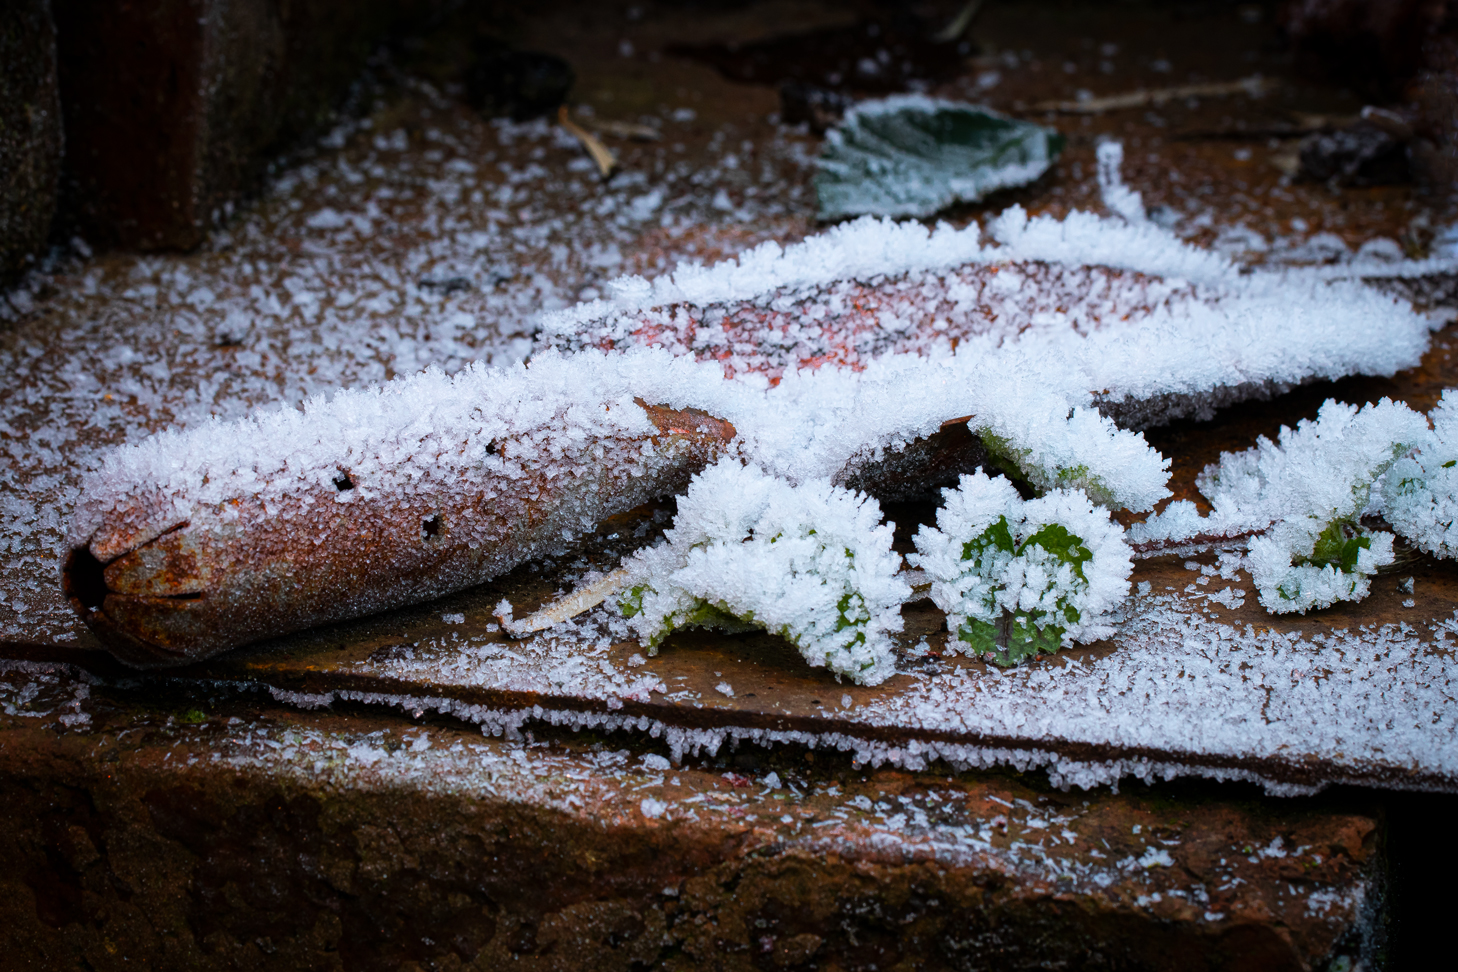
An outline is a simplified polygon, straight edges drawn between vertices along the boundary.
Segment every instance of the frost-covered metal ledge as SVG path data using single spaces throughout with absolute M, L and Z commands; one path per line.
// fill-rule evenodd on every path
M 963 659 L 929 657 L 928 641 L 903 644 L 903 673 L 874 688 L 835 683 L 824 671 L 797 670 L 787 648 L 780 661 L 769 638 L 755 644 L 711 634 L 689 635 L 655 659 L 644 659 L 605 609 L 518 643 L 448 614 L 448 625 L 384 647 L 247 652 L 178 673 L 227 685 L 267 688 L 278 700 L 310 708 L 344 701 L 389 707 L 417 717 L 429 711 L 462 719 L 493 735 L 515 735 L 537 725 L 640 734 L 666 741 L 675 757 L 740 745 L 794 745 L 853 753 L 863 763 L 917 770 L 938 759 L 958 768 L 1001 766 L 1046 771 L 1055 785 L 1088 787 L 1183 776 L 1256 782 L 1272 794 L 1297 795 L 1340 784 L 1458 792 L 1458 729 L 1452 716 L 1458 691 L 1451 660 L 1458 645 L 1458 615 L 1415 627 L 1405 623 L 1277 629 L 1243 622 L 1244 588 L 1197 569 L 1180 572 L 1216 582 L 1160 594 L 1145 586 L 1113 641 L 1005 672 Z

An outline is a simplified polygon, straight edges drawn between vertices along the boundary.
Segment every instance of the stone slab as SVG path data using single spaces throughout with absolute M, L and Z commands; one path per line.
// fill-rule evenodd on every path
M 1309 969 L 1380 954 L 1384 817 L 1369 800 L 1247 801 L 1229 788 L 1061 794 L 1016 777 L 858 770 L 848 760 L 797 749 L 744 750 L 672 765 L 661 747 L 607 735 L 557 733 L 496 741 L 448 720 L 409 721 L 362 709 L 310 714 L 215 690 L 164 694 L 107 690 L 64 666 L 6 662 L 0 675 L 0 785 L 6 793 L 0 847 L 0 947 L 15 967 L 441 969 L 519 967 L 529 969 L 972 968 Z
M 62 150 L 62 126 L 57 77 L 55 35 L 47 0 L 13 0 L 0 9 L 0 106 L 0 288 L 8 287 L 27 269 L 44 246 L 56 205 Z
M 319 134 L 378 41 L 432 9 L 431 0 L 371 0 L 359 3 L 314 0 L 298 4 L 273 0 L 171 0 L 142 4 L 97 0 L 56 0 L 61 90 L 65 106 L 67 203 L 64 215 L 93 244 L 147 250 L 195 248 L 242 195 L 259 187 L 270 159 L 305 133 Z

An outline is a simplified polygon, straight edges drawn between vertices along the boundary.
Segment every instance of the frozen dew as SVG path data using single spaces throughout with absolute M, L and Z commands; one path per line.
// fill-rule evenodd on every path
M 958 489 L 944 491 L 945 504 L 937 513 L 937 527 L 923 527 L 914 538 L 918 553 L 912 561 L 932 578 L 931 598 L 947 615 L 950 651 L 962 650 L 1007 665 L 1078 642 L 1096 640 L 1115 633 L 1108 614 L 1128 597 L 1132 562 L 1120 528 L 1078 491 L 1058 490 L 1025 502 L 1006 479 L 978 473 L 962 476 Z
M 1418 548 L 1439 557 L 1458 557 L 1458 390 L 1445 390 L 1439 403 L 1429 414 L 1433 430 L 1420 438 L 1415 454 L 1399 459 L 1385 476 L 1383 489 L 1383 515 L 1398 534 Z M 1406 592 L 1411 593 L 1411 581 L 1409 577 Z
M 889 633 L 902 630 L 900 608 L 911 590 L 897 575 L 901 558 L 891 550 L 892 526 L 883 523 L 876 501 L 818 480 L 795 486 L 728 459 L 697 476 L 678 505 L 678 513 L 664 543 L 640 552 L 628 564 L 636 578 L 620 605 L 630 627 L 651 653 L 672 631 L 693 626 L 734 630 L 762 629 L 783 636 L 798 648 L 806 661 L 863 684 L 878 684 L 894 672 L 895 661 Z M 733 688 L 722 682 L 717 691 L 732 698 Z

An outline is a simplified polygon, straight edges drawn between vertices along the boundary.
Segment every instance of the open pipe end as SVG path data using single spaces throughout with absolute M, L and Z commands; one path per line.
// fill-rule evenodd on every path
M 174 667 L 187 664 L 195 660 L 142 640 L 118 627 L 103 609 L 108 593 L 104 574 L 106 565 L 96 558 L 88 546 L 72 548 L 62 568 L 62 590 L 82 620 L 115 658 L 132 667 L 146 669 Z

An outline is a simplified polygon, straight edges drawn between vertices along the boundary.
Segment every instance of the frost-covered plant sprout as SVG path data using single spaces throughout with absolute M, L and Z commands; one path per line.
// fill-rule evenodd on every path
M 1359 408 L 1329 400 L 1321 406 L 1316 420 L 1281 429 L 1278 443 L 1262 437 L 1252 450 L 1223 456 L 1197 478 L 1197 485 L 1214 506 L 1212 532 L 1267 531 L 1249 541 L 1249 567 L 1263 606 L 1273 613 L 1301 613 L 1345 600 L 1362 600 L 1370 591 L 1370 575 L 1393 561 L 1392 534 L 1367 529 L 1359 521 L 1364 512 L 1373 511 L 1373 488 L 1392 465 L 1429 438 L 1426 418 L 1403 405 L 1386 400 Z
M 1419 549 L 1440 557 L 1458 557 L 1458 390 L 1448 389 L 1428 416 L 1434 428 L 1422 438 L 1416 454 L 1398 459 L 1384 478 L 1383 497 L 1383 516 L 1396 532 Z
M 992 461 L 1003 470 L 1023 480 L 1040 493 L 1056 490 L 1079 489 L 1093 502 L 1111 509 L 1146 510 L 1170 494 L 1167 487 L 1170 460 L 1148 445 L 1143 434 L 1120 429 L 1111 421 L 1091 408 L 1069 408 L 1067 416 L 1049 415 L 1035 396 L 1027 395 L 973 417 L 968 424 L 979 436 Z
M 629 625 L 652 654 L 672 631 L 696 626 L 734 631 L 762 629 L 793 642 L 808 663 L 865 685 L 879 684 L 895 671 L 890 633 L 902 630 L 900 607 L 912 591 L 898 575 L 902 559 L 891 549 L 893 525 L 881 523 L 881 510 L 875 500 L 820 480 L 794 485 L 728 459 L 699 474 L 679 502 L 678 513 L 664 543 L 638 553 L 627 565 L 630 585 L 618 603 Z
M 1003 666 L 1014 665 L 1041 652 L 1052 653 L 1075 642 L 1093 641 L 1113 634 L 1109 615 L 1128 595 L 1132 561 L 1120 527 L 1078 490 L 1057 489 L 1025 502 L 1007 479 L 979 473 L 962 476 L 957 490 L 944 490 L 945 505 L 937 512 L 937 527 L 923 526 L 916 536 L 912 563 L 923 568 L 931 580 L 930 598 L 948 615 L 949 652 L 964 644 L 963 650 Z

